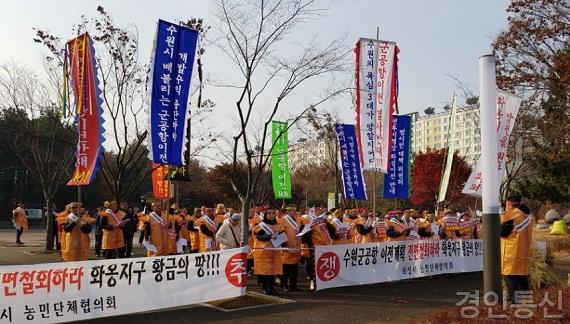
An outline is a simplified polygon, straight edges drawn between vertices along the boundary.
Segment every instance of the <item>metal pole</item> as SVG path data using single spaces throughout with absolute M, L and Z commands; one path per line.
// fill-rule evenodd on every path
M 372 172 L 373 178 L 373 205 L 372 212 L 375 212 L 376 210 L 376 170 L 373 170 L 373 174 Z
M 80 211 L 81 209 L 81 185 L 78 185 L 77 188 L 77 197 L 78 195 L 77 201 L 79 208 Z
M 483 241 L 483 266 L 484 294 L 495 293 L 501 298 L 501 291 L 500 244 L 499 194 L 499 185 L 497 159 L 496 104 L 496 90 L 495 57 L 491 55 L 486 55 L 479 58 L 479 65 L 480 71 L 479 75 L 480 103 L 481 144 L 482 150 L 481 154 L 482 168 L 482 195 L 484 236 Z

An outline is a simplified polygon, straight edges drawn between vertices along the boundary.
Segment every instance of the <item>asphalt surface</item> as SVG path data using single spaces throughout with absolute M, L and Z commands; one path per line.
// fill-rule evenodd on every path
M 463 298 L 456 293 L 482 288 L 482 273 L 471 273 L 452 275 L 447 275 L 389 283 L 328 289 L 316 292 L 309 291 L 304 267 L 299 275 L 301 292 L 281 292 L 278 297 L 294 301 L 286 304 L 272 305 L 226 312 L 203 305 L 193 305 L 185 307 L 85 321 L 83 323 L 137 323 L 186 323 L 190 322 L 205 323 L 321 323 L 406 323 L 443 306 L 452 306 Z M 43 249 L 45 236 L 40 230 L 24 233 L 22 239 L 26 245 L 18 247 L 15 243 L 15 232 L 2 230 L 0 234 L 0 265 L 17 264 L 28 264 L 59 261 L 58 253 L 36 253 Z M 250 277 L 248 291 L 259 291 L 254 278 Z M 140 256 L 145 252 L 135 242 L 135 253 Z M 133 296 L 133 303 L 136 303 L 136 296 Z

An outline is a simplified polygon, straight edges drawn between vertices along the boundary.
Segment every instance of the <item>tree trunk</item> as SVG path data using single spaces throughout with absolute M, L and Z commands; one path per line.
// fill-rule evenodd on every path
M 249 210 L 250 208 L 251 198 L 249 194 L 242 200 L 242 216 L 241 220 L 242 230 L 242 240 L 241 245 L 244 246 L 248 245 L 249 241 Z
M 48 250 L 53 250 L 54 248 L 54 238 L 57 234 L 55 230 L 54 221 L 54 216 L 52 210 L 52 201 L 51 197 L 47 197 L 47 195 L 45 195 L 46 207 L 46 242 L 45 249 Z

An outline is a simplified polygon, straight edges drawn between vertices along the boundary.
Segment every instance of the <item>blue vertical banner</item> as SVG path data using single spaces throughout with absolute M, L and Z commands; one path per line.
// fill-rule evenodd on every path
M 186 133 L 187 129 L 186 124 L 190 114 L 189 104 L 188 100 L 191 80 L 198 39 L 198 31 L 161 20 L 159 20 L 154 48 L 152 53 L 151 68 L 149 80 L 151 93 L 149 107 L 149 145 L 150 159 L 155 163 L 179 166 L 184 165 L 183 152 L 187 139 Z
M 408 115 L 404 116 L 394 116 L 393 120 L 391 153 L 389 157 L 390 161 L 388 173 L 385 174 L 384 179 L 383 197 L 388 198 L 407 199 L 409 195 L 410 157 L 411 127 L 411 116 Z
M 339 148 L 341 161 L 344 193 L 346 199 L 359 200 L 366 200 L 366 190 L 360 160 L 356 136 L 355 126 L 347 124 L 337 124 L 335 125 Z

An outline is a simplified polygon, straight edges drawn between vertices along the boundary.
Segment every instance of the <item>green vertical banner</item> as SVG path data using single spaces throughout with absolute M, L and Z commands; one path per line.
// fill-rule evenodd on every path
M 276 199 L 291 199 L 291 180 L 288 165 L 288 138 L 287 123 L 276 121 L 272 121 L 272 138 L 273 148 L 271 153 L 272 155 L 272 180 L 274 193 Z

